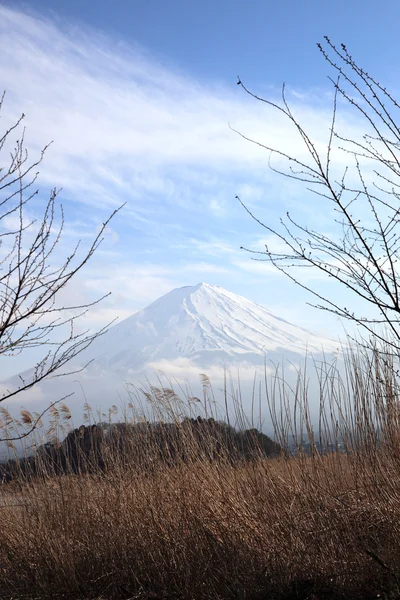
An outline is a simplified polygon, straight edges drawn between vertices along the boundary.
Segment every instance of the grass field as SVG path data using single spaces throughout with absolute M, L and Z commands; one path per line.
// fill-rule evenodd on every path
M 397 378 L 393 359 L 376 353 L 348 356 L 346 378 L 338 379 L 328 367 L 321 381 L 321 412 L 318 432 L 309 421 L 305 386 L 298 385 L 292 414 L 281 398 L 267 397 L 278 440 L 282 443 L 300 426 L 310 443 L 309 453 L 283 454 L 279 457 L 232 461 L 222 450 L 216 459 L 211 459 L 204 444 L 194 452 L 192 431 L 182 432 L 188 448 L 186 458 L 168 465 L 156 455 L 144 465 L 112 451 L 105 468 L 85 473 L 54 476 L 45 467 L 33 477 L 22 476 L 0 488 L 0 596 L 6 598 L 183 599 L 240 599 L 399 598 L 400 594 L 400 431 Z M 318 437 L 342 444 L 342 451 L 320 453 L 314 443 Z M 168 419 L 172 419 L 177 406 L 170 401 Z M 135 457 L 141 454 L 136 446 Z M 185 398 L 179 407 L 180 415 Z

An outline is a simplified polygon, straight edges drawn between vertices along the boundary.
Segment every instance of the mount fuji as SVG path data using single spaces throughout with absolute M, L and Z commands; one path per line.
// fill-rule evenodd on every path
M 265 358 L 292 357 L 312 353 L 330 352 L 338 347 L 338 343 L 329 339 L 319 337 L 274 315 L 265 308 L 218 286 L 201 283 L 197 285 L 174 289 L 137 313 L 114 326 L 103 336 L 97 339 L 82 358 L 93 360 L 89 370 L 120 374 L 145 372 L 149 366 L 155 367 L 159 364 L 173 363 L 180 359 L 187 359 L 203 367 L 233 365 L 238 363 L 263 364 Z
M 263 369 L 266 363 L 281 363 L 286 360 L 302 364 L 306 354 L 315 356 L 337 352 L 340 342 L 327 338 L 319 337 L 274 315 L 265 308 L 218 286 L 201 283 L 197 285 L 174 289 L 134 315 L 111 327 L 70 363 L 71 371 L 83 367 L 79 374 L 49 379 L 37 385 L 23 396 L 16 396 L 19 405 L 41 400 L 40 404 L 74 390 L 76 396 L 83 394 L 91 402 L 115 401 L 115 397 L 123 395 L 122 387 L 129 383 L 137 384 L 144 381 L 157 381 L 160 372 L 178 382 L 198 380 L 201 373 L 207 374 L 212 382 L 223 380 L 224 369 L 239 370 L 241 381 L 245 379 L 252 380 L 257 369 Z M 1 384 L 8 389 L 19 386 L 20 376 L 27 382 L 33 370 L 7 380 Z

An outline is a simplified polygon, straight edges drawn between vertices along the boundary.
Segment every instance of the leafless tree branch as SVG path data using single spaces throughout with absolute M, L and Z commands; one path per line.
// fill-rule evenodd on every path
M 40 166 L 48 146 L 43 149 L 37 159 L 31 163 L 25 146 L 23 129 L 10 154 L 8 149 L 12 137 L 22 128 L 23 114 L 13 125 L 0 135 L 0 356 L 14 356 L 29 348 L 42 348 L 42 356 L 25 382 L 21 377 L 18 387 L 5 392 L 0 397 L 1 403 L 33 387 L 48 377 L 76 373 L 77 369 L 67 369 L 70 361 L 90 346 L 94 339 L 106 332 L 110 324 L 98 331 L 78 333 L 75 326 L 77 321 L 84 316 L 89 309 L 105 298 L 108 294 L 92 302 L 70 305 L 60 303 L 60 293 L 87 264 L 101 244 L 106 229 L 113 218 L 122 207 L 116 208 L 103 223 L 87 249 L 82 252 L 80 239 L 60 262 L 61 241 L 65 223 L 63 208 L 58 202 L 59 190 L 53 189 L 43 208 L 38 198 L 38 191 L 35 187 Z M 0 100 L 0 117 L 4 99 L 4 93 Z M 36 218 L 30 214 L 40 214 Z M 3 380 L 7 374 L 1 373 Z
M 400 105 L 386 88 L 359 66 L 344 45 L 337 47 L 326 37 L 318 47 L 324 58 L 337 74 L 330 78 L 334 92 L 332 117 L 325 148 L 322 152 L 291 111 L 283 85 L 280 102 L 261 97 L 247 88 L 239 77 L 237 82 L 247 94 L 277 111 L 289 121 L 303 142 L 307 159 L 252 139 L 240 132 L 240 136 L 270 152 L 270 165 L 273 171 L 303 184 L 320 199 L 321 209 L 327 203 L 334 213 L 332 234 L 321 233 L 287 213 L 276 226 L 264 224 L 246 205 L 244 200 L 237 198 L 249 215 L 279 243 L 284 250 L 277 252 L 267 246 L 261 253 L 245 247 L 254 260 L 267 260 L 293 281 L 316 297 L 318 308 L 329 311 L 358 325 L 365 331 L 367 337 L 382 341 L 397 351 L 400 344 L 400 299 L 397 267 L 400 251 L 400 193 L 400 128 L 397 115 Z M 359 314 L 320 292 L 299 276 L 301 266 L 316 270 L 328 278 L 332 279 L 375 310 Z M 338 98 L 352 107 L 365 124 L 365 133 L 362 139 L 353 139 L 338 132 Z M 335 173 L 335 157 L 339 151 L 350 159 L 340 178 Z M 271 160 L 274 156 L 287 163 L 287 170 L 273 166 Z

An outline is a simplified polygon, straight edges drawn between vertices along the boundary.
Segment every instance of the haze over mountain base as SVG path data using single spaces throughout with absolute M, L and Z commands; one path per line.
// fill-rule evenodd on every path
M 108 332 L 94 341 L 89 348 L 70 363 L 69 368 L 75 370 L 84 367 L 81 373 L 48 379 L 9 402 L 9 407 L 25 405 L 28 409 L 39 411 L 50 402 L 73 393 L 67 402 L 72 409 L 74 421 L 79 423 L 85 400 L 95 408 L 101 406 L 104 411 L 111 405 L 132 400 L 127 390 L 144 386 L 171 387 L 171 382 L 178 394 L 181 386 L 186 395 L 202 396 L 203 390 L 200 374 L 206 374 L 212 384 L 216 397 L 227 380 L 228 393 L 239 393 L 239 385 L 244 406 L 250 405 L 254 389 L 257 399 L 260 393 L 260 383 L 265 386 L 265 373 L 273 375 L 278 364 L 285 365 L 286 376 L 294 381 L 296 377 L 296 367 L 304 365 L 306 355 L 316 360 L 338 353 L 340 342 L 317 336 L 274 315 L 265 308 L 217 286 L 201 283 L 173 290 L 132 316 L 110 328 Z M 34 373 L 30 370 L 1 383 L 1 390 L 19 388 L 22 378 L 28 382 Z M 258 382 L 254 388 L 255 374 Z

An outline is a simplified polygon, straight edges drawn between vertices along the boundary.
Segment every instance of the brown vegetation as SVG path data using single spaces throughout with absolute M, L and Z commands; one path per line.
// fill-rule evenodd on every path
M 128 444 L 123 452 L 110 452 L 107 467 L 86 473 L 54 476 L 44 469 L 33 478 L 21 473 L 18 483 L 2 485 L 0 516 L 0 576 L 2 597 L 135 599 L 180 598 L 191 599 L 398 598 L 400 593 L 400 474 L 398 391 L 395 370 L 379 352 L 374 356 L 352 357 L 352 370 L 347 371 L 347 394 L 353 398 L 352 407 L 335 404 L 335 393 L 344 389 L 329 367 L 330 386 L 322 379 L 321 428 L 313 433 L 305 397 L 297 397 L 291 423 L 283 403 L 279 415 L 268 397 L 278 436 L 288 438 L 295 421 L 302 422 L 310 443 L 308 455 L 299 450 L 273 459 L 254 456 L 234 461 L 222 448 L 217 457 L 210 455 L 208 444 L 196 442 L 196 426 L 189 418 L 174 422 L 186 447 L 186 457 L 176 455 L 170 464 L 157 451 L 149 454 L 148 437 L 141 447 L 136 436 L 136 456 L 147 456 L 146 461 L 129 460 Z M 313 440 L 320 436 L 332 440 L 332 434 L 343 451 L 319 452 Z M 210 427 L 204 429 L 203 441 L 211 441 Z M 306 388 L 299 384 L 297 393 Z
M 0 466 L 0 477 L 3 482 L 9 482 L 16 479 L 59 475 L 64 474 L 98 474 L 114 470 L 116 463 L 143 472 L 152 471 L 157 464 L 171 466 L 199 461 L 227 461 L 233 464 L 244 460 L 249 461 L 257 458 L 279 456 L 282 451 L 281 446 L 255 428 L 237 432 L 233 427 L 212 418 L 199 418 L 186 418 L 179 422 L 100 423 L 71 430 L 62 442 L 47 443 L 38 447 L 32 455 L 11 460 Z

